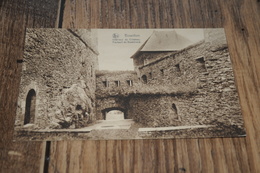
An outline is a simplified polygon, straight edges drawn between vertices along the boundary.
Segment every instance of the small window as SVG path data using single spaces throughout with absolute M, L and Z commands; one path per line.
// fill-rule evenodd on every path
M 105 87 L 109 87 L 109 81 L 104 81 L 102 82 L 104 86 Z
M 149 78 L 152 79 L 152 72 L 149 73 Z
M 176 64 L 175 67 L 176 67 L 176 71 L 180 72 L 180 64 Z
M 133 84 L 132 80 L 127 80 L 127 84 L 130 86 L 133 86 Z
M 116 86 L 119 87 L 120 85 L 120 81 L 115 81 Z
M 80 105 L 76 105 L 76 110 L 82 110 L 82 106 Z
M 161 74 L 164 75 L 164 69 L 160 69 Z
M 175 104 L 173 102 L 172 107 L 172 108 L 175 114 L 177 114 L 177 108 Z
M 147 82 L 147 77 L 148 76 L 144 75 L 141 77 L 143 82 L 144 83 L 146 84 Z
M 201 63 L 205 63 L 205 61 L 204 57 L 199 57 L 201 58 L 197 58 L 196 61 Z
M 201 72 L 206 72 L 207 70 L 206 71 L 205 61 L 204 57 L 200 57 L 195 59 L 197 64 L 196 66 L 198 67 L 198 71 Z

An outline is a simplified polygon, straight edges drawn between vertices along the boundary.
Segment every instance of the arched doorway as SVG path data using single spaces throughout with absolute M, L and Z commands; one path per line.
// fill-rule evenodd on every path
M 31 89 L 28 93 L 26 99 L 25 113 L 24 120 L 24 124 L 33 123 L 35 118 L 36 104 L 36 93 L 34 89 Z
M 103 110 L 102 109 L 103 119 L 106 120 L 122 120 L 126 119 L 127 115 L 126 116 L 126 111 L 124 109 L 120 108 L 108 108 Z

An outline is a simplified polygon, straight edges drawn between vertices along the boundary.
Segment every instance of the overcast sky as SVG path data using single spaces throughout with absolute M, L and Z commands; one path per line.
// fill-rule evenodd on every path
M 133 63 L 132 59 L 130 58 L 150 36 L 154 30 L 163 30 L 161 29 L 98 29 L 98 36 L 99 66 L 99 70 L 134 70 Z M 203 29 L 174 29 L 177 33 L 184 36 L 193 42 L 196 42 L 203 39 Z M 166 30 L 174 30 L 172 29 L 163 29 Z

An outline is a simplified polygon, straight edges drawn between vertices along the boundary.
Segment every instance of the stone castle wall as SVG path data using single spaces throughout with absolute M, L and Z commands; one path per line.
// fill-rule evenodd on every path
M 95 71 L 97 67 L 97 55 L 96 46 L 95 37 L 91 31 L 89 30 L 46 29 L 28 29 L 26 35 L 26 42 L 23 66 L 20 87 L 20 94 L 18 100 L 18 104 L 16 125 L 23 125 L 23 121 L 25 113 L 26 98 L 29 90 L 33 89 L 36 93 L 36 108 L 35 121 L 29 123 L 33 123 L 40 128 L 52 128 L 50 127 L 60 128 L 64 126 L 73 128 L 80 125 L 77 120 L 82 120 L 82 124 L 86 123 L 91 119 L 95 119 L 95 94 L 96 86 Z M 76 114 L 83 114 L 77 117 Z
M 132 89 L 139 85 L 140 82 L 135 71 L 97 71 L 96 76 L 96 96 L 99 97 L 103 97 L 107 95 L 111 96 L 112 95 L 124 95 L 132 91 Z
M 237 125 L 242 128 L 242 119 L 239 107 L 237 101 L 236 93 L 230 92 L 223 92 L 222 94 L 220 93 L 185 95 L 148 95 L 136 96 L 130 97 L 129 102 L 128 114 L 132 116 L 135 121 L 146 125 L 149 127 L 175 126 L 196 125 L 216 125 L 220 124 L 229 125 Z M 229 101 L 228 106 L 227 104 L 227 100 Z
M 143 80 L 143 83 L 147 83 L 147 85 L 173 85 L 173 87 L 177 87 L 182 84 L 187 85 L 189 81 L 192 86 L 194 81 L 196 83 L 197 76 L 207 71 L 202 67 L 205 62 L 200 62 L 195 58 L 205 58 L 205 52 L 202 53 L 197 51 L 204 48 L 205 43 L 201 43 L 193 47 L 183 51 L 176 53 L 175 52 L 169 53 L 161 58 L 161 59 L 151 63 L 138 68 L 139 73 L 139 77 Z M 151 53 L 150 57 L 155 56 L 155 59 L 160 55 Z M 146 76 L 146 82 L 144 81 L 143 76 Z
M 128 97 L 129 94 L 134 92 L 138 86 L 139 86 L 140 82 L 138 79 L 136 72 L 132 71 L 119 71 L 115 72 L 103 71 L 97 71 L 96 76 L 96 87 L 96 113 L 97 119 L 104 119 L 103 112 L 101 112 L 107 109 L 112 108 L 120 110 L 124 110 L 125 116 L 126 118 L 130 118 L 131 115 L 129 114 L 128 113 L 129 102 Z
M 111 110 L 119 110 L 123 112 L 124 112 L 124 117 L 128 119 L 131 118 L 131 114 L 128 113 L 129 105 L 129 100 L 127 96 L 126 97 L 120 96 L 109 96 L 111 97 L 97 98 L 96 101 L 96 118 L 100 120 L 106 119 L 105 118 L 105 112 Z
M 157 52 L 141 52 L 137 53 L 136 58 L 133 58 L 134 66 L 136 71 L 138 72 L 138 68 L 144 66 L 153 62 L 155 62 L 165 57 L 172 55 L 173 53 L 172 51 L 168 52 L 159 52 L 155 51 Z
M 130 105 L 129 114 L 132 114 L 134 119 L 138 122 L 152 126 L 184 125 L 213 124 L 221 123 L 227 125 L 237 124 L 242 126 L 242 119 L 238 97 L 234 81 L 231 62 L 223 30 L 205 30 L 205 41 L 177 53 L 173 53 L 157 61 L 139 68 L 138 74 L 142 82 L 151 87 L 171 86 L 177 90 L 186 87 L 189 92 L 180 94 L 174 94 L 162 95 L 154 94 L 141 96 L 139 97 L 135 96 L 131 97 L 129 105 Z M 143 75 L 147 76 L 147 81 L 143 81 Z M 173 108 L 172 103 L 177 108 L 177 112 Z M 159 54 L 155 54 L 156 58 Z M 174 110 L 177 113 L 173 114 Z

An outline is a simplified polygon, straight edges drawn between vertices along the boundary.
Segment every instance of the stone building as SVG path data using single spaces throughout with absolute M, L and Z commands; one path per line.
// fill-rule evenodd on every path
M 235 86 L 233 73 L 224 31 L 223 29 L 204 29 L 204 38 L 194 43 L 187 38 L 177 34 L 175 31 L 155 31 L 137 51 L 132 57 L 134 64 L 136 75 L 135 81 L 136 85 L 123 94 L 116 95 L 113 87 L 108 85 L 104 86 L 104 78 L 97 77 L 98 84 L 97 87 L 99 91 L 104 90 L 107 95 L 101 99 L 110 99 L 110 102 L 117 102 L 119 106 L 122 101 L 127 109 L 127 116 L 131 117 L 137 122 L 144 124 L 150 127 L 206 124 L 228 126 L 233 125 L 242 126 L 242 118 L 239 105 L 237 92 Z M 125 78 L 122 76 L 114 76 L 112 83 L 117 80 L 116 78 Z M 97 99 L 97 105 L 102 105 L 103 102 Z M 102 110 L 101 106 L 96 107 L 100 107 L 98 111 Z M 126 78 L 121 80 L 125 82 Z
M 137 52 L 132 56 L 138 76 L 143 83 L 149 86 L 166 87 L 173 87 L 173 92 L 166 94 L 159 94 L 153 93 L 139 97 L 132 97 L 129 102 L 130 108 L 130 113 L 136 121 L 152 126 L 183 125 L 216 124 L 232 125 L 234 124 L 242 126 L 242 118 L 240 110 L 240 106 L 238 100 L 238 95 L 235 86 L 233 73 L 224 31 L 223 29 L 204 29 L 204 39 L 195 43 L 190 43 L 175 33 L 163 31 L 159 35 L 156 31 Z M 159 43 L 170 45 L 169 40 L 166 38 L 173 40 L 172 49 L 170 52 L 167 46 L 155 46 Z M 173 37 L 177 43 L 180 42 L 181 44 L 175 44 Z M 175 35 L 170 37 L 164 35 Z
M 64 127 L 68 128 L 72 128 L 84 126 L 89 122 L 95 119 L 95 104 L 96 76 L 95 72 L 98 66 L 98 53 L 96 47 L 97 43 L 95 31 L 91 30 L 52 29 L 27 29 L 24 59 L 22 66 L 23 69 L 21 74 L 20 91 L 18 101 L 18 105 L 16 122 L 16 126 L 22 126 L 28 124 L 34 124 L 34 128 L 60 128 Z
M 124 114 L 124 118 L 127 119 L 131 118 L 131 114 L 128 114 L 129 102 L 129 95 L 135 92 L 137 85 L 138 87 L 140 82 L 138 79 L 137 75 L 135 71 L 98 71 L 96 74 L 97 79 L 96 102 L 96 113 L 97 119 L 106 119 L 106 115 L 109 111 L 114 110 L 119 110 L 123 112 Z

